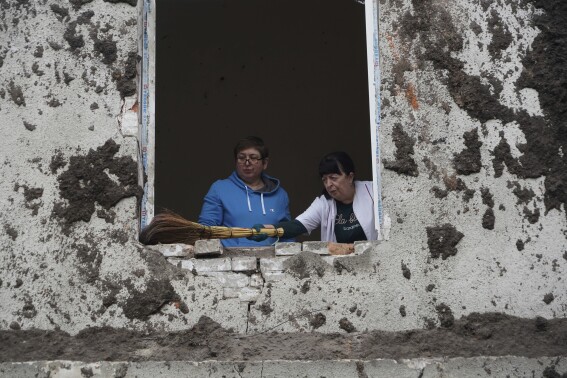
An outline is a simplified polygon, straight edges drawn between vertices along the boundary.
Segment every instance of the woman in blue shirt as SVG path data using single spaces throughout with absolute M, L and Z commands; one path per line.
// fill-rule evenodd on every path
M 227 178 L 214 182 L 206 195 L 198 222 L 204 225 L 212 226 L 241 227 L 248 224 L 273 224 L 291 220 L 288 193 L 280 185 L 279 180 L 264 173 L 268 166 L 269 152 L 261 138 L 250 136 L 239 141 L 234 149 L 235 171 Z M 221 240 L 224 247 L 245 247 L 269 245 L 275 242 L 276 238 L 270 238 L 257 242 L 243 238 Z

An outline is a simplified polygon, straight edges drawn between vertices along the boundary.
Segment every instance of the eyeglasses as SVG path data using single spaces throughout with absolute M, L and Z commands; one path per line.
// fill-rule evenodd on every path
M 243 164 L 243 166 L 247 162 L 252 165 L 256 164 L 260 161 L 264 159 L 257 155 L 248 155 L 250 156 L 242 155 L 237 155 L 236 159 L 239 164 Z

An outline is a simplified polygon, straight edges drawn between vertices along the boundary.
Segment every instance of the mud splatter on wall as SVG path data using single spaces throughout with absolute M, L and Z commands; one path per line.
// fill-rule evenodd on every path
M 0 0 L 0 165 L 0 302 L 10 310 L 0 312 L 0 330 L 58 329 L 75 334 L 96 326 L 139 330 L 185 330 L 205 315 L 235 332 L 262 332 L 271 327 L 290 332 L 352 333 L 375 329 L 397 331 L 418 328 L 454 327 L 464 315 L 497 313 L 535 319 L 567 318 L 565 268 L 567 261 L 565 90 L 565 44 L 566 7 L 562 1 L 380 0 L 381 97 L 384 211 L 392 218 L 390 238 L 356 256 L 343 258 L 304 253 L 286 260 L 277 271 L 200 275 L 188 268 L 190 257 L 174 255 L 167 262 L 161 253 L 144 248 L 137 243 L 137 201 L 139 197 L 138 140 L 122 133 L 120 125 L 126 101 L 136 102 L 140 56 L 138 44 L 140 2 L 74 0 L 64 3 Z M 253 282 L 260 292 L 253 300 L 234 291 Z M 222 257 L 223 263 L 231 266 L 231 257 Z
M 389 237 L 402 261 L 415 257 L 415 237 L 421 238 L 421 257 L 429 266 L 424 276 L 434 275 L 436 281 L 451 277 L 458 280 L 466 274 L 479 280 L 479 269 L 489 269 L 501 287 L 514 287 L 514 275 L 524 272 L 538 281 L 555 274 L 551 267 L 552 261 L 561 257 L 567 248 L 565 198 L 565 111 L 564 64 L 558 64 L 567 54 L 562 36 L 567 8 L 562 2 L 527 1 L 475 2 L 466 1 L 449 4 L 443 1 L 384 1 L 381 8 L 383 96 L 382 124 L 385 143 L 383 164 L 386 169 L 384 181 L 385 209 L 398 220 Z M 392 170 L 392 162 L 399 158 L 399 134 L 403 128 L 405 140 L 414 140 L 411 151 L 417 170 L 428 174 L 409 179 L 400 170 Z M 489 299 L 488 291 L 475 286 L 478 300 L 486 300 L 486 306 L 508 311 L 515 306 Z M 417 107 L 408 102 L 406 88 L 415 88 Z M 512 255 L 519 253 L 528 263 L 522 266 Z M 484 267 L 480 261 L 493 261 L 494 267 Z M 464 300 L 460 304 L 470 309 L 471 302 Z M 557 288 L 566 289 L 562 282 Z
M 108 210 L 116 205 L 121 199 L 133 196 L 141 197 L 143 191 L 138 185 L 137 164 L 129 155 L 118 158 L 114 157 L 120 147 L 112 140 L 108 140 L 103 146 L 98 147 L 96 151 L 91 149 L 86 156 L 71 156 L 68 168 L 58 176 L 60 195 L 67 202 L 57 203 L 53 210 L 54 215 L 64 219 L 67 226 L 74 222 L 81 220 L 88 222 L 95 211 L 95 203 Z

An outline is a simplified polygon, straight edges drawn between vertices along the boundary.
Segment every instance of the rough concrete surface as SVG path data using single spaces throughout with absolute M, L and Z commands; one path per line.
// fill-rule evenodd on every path
M 125 101 L 135 101 L 137 90 L 138 38 L 141 1 L 49 1 L 5 0 L 0 1 L 0 345 L 1 372 L 29 368 L 30 375 L 51 369 L 49 364 L 14 365 L 11 361 L 74 359 L 78 361 L 160 361 L 172 359 L 282 360 L 356 359 L 342 367 L 349 375 L 371 376 L 375 358 L 454 357 L 510 354 L 532 358 L 566 356 L 567 280 L 567 209 L 565 28 L 567 24 L 567 6 L 564 1 L 380 0 L 381 111 L 382 191 L 385 211 L 393 220 L 389 238 L 358 256 L 335 259 L 304 253 L 292 256 L 281 270 L 263 273 L 256 288 L 245 296 L 229 295 L 218 274 L 197 274 L 136 243 L 140 188 L 138 139 L 121 134 L 120 122 Z M 454 376 L 469 363 L 470 372 L 509 371 L 485 361 L 453 359 L 442 363 L 431 361 L 406 376 L 435 376 L 441 367 Z M 516 375 L 565 376 L 564 359 L 526 360 Z M 244 366 L 242 370 L 263 368 L 264 374 L 288 367 L 284 361 Z M 85 377 L 99 369 L 123 369 L 110 363 L 97 366 L 76 365 Z M 140 365 L 130 362 L 127 369 L 171 369 L 171 364 Z M 124 350 L 107 348 L 118 340 Z
M 73 336 L 61 331 L 30 330 L 26 331 L 0 331 L 0 361 L 77 360 L 86 362 L 131 360 L 136 361 L 150 361 L 175 360 L 202 361 L 213 359 L 224 361 L 240 360 L 255 361 L 279 359 L 294 360 L 376 359 L 381 358 L 394 359 L 432 357 L 519 356 L 534 358 L 548 356 L 561 356 L 567 348 L 567 319 L 547 320 L 541 317 L 534 320 L 517 318 L 496 313 L 474 314 L 455 320 L 447 306 L 438 305 L 440 327 L 423 330 L 413 330 L 402 332 L 368 331 L 362 333 L 347 329 L 343 332 L 330 334 L 315 332 L 289 333 L 267 332 L 251 332 L 245 335 L 224 329 L 219 324 L 204 316 L 190 329 L 177 332 L 138 332 L 105 327 L 86 329 Z
M 444 297 L 442 301 L 458 312 L 495 310 L 526 317 L 541 316 L 566 317 L 565 299 L 547 304 L 543 300 L 548 291 L 567 292 L 562 273 L 567 248 L 565 210 L 559 191 L 566 185 L 561 172 L 567 171 L 563 153 L 565 122 L 560 114 L 564 108 L 562 63 L 566 53 L 560 25 L 567 13 L 564 2 L 503 1 L 499 2 L 433 1 L 381 1 L 382 68 L 384 105 L 382 109 L 382 145 L 384 160 L 399 159 L 400 124 L 408 141 L 415 140 L 411 151 L 420 175 L 414 178 L 389 169 L 383 171 L 384 210 L 395 220 L 386 249 L 396 251 L 396 257 L 410 267 L 413 285 L 425 287 L 430 280 Z M 475 304 L 457 296 L 473 289 Z M 555 51 L 551 56 L 544 54 L 545 46 Z M 516 297 L 520 291 L 532 299 Z M 548 264 L 549 269 L 539 269 L 540 264 Z M 407 97 L 410 86 L 415 97 Z M 482 191 L 489 190 L 490 202 Z
M 79 376 L 130 377 L 206 376 L 233 377 L 304 377 L 308 376 L 340 378 L 349 376 L 360 377 L 440 378 L 444 377 L 455 378 L 506 376 L 528 376 L 559 377 L 565 363 L 564 359 L 551 358 L 493 357 L 474 358 L 414 359 L 392 360 L 385 359 L 367 360 L 301 361 L 265 360 L 260 362 L 240 361 L 225 362 L 219 361 L 190 362 L 182 361 L 148 362 L 105 362 L 93 363 L 62 361 L 52 361 L 25 363 L 8 363 L 0 364 L 0 372 L 8 377 L 16 375 L 35 376 L 65 377 L 71 375 Z
M 0 373 L 4 373 L 7 377 L 16 375 L 27 376 L 40 376 L 49 374 L 53 377 L 77 376 L 128 377 L 206 376 L 233 377 L 304 377 L 308 376 L 338 378 L 349 376 L 360 377 L 441 378 L 458 378 L 503 376 L 527 376 L 560 377 L 560 372 L 565 363 L 564 359 L 551 358 L 493 357 L 475 358 L 414 359 L 392 360 L 385 359 L 367 360 L 303 361 L 265 360 L 260 362 L 238 361 L 229 362 L 215 361 L 193 362 L 181 361 L 149 362 L 106 362 L 92 363 L 61 361 L 52 361 L 25 363 L 8 363 L 0 364 Z

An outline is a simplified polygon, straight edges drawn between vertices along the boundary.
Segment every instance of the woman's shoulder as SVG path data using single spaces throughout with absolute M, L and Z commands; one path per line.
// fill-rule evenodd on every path
M 327 207 L 331 205 L 334 201 L 335 200 L 331 197 L 328 197 L 328 198 L 323 194 L 321 194 L 321 195 L 315 198 L 313 202 L 313 204 L 317 204 L 321 206 Z
M 220 189 L 225 189 L 237 187 L 241 187 L 237 181 L 231 176 L 228 177 L 223 179 L 219 179 L 213 182 L 211 186 L 211 188 Z
M 304 226 L 310 229 L 307 225 L 313 226 L 313 228 L 317 227 L 316 224 L 320 224 L 323 214 L 326 214 L 329 210 L 333 200 L 332 199 L 328 199 L 323 195 L 319 195 L 321 196 L 316 197 L 307 209 L 295 219 L 299 220 Z
M 357 191 L 362 191 L 366 192 L 370 195 L 372 196 L 373 186 L 373 181 L 355 181 L 355 187 Z

